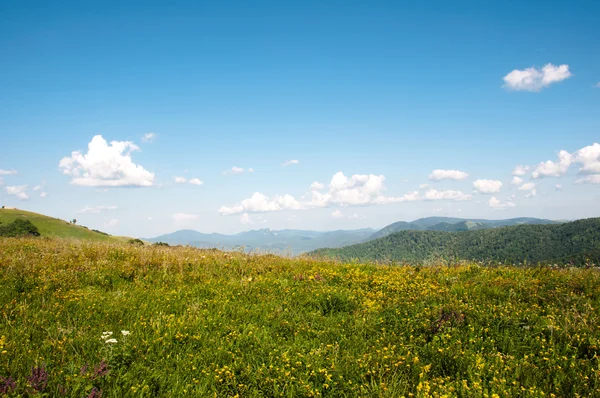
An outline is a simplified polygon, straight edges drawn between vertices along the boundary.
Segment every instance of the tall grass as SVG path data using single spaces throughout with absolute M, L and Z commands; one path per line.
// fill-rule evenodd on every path
M 140 247 L 116 244 L 34 239 L 1 239 L 0 248 L 0 390 L 15 396 L 42 393 L 48 396 L 91 397 L 157 396 L 280 397 L 315 396 L 430 396 L 493 397 L 600 396 L 599 331 L 600 275 L 596 269 L 486 268 L 476 265 L 416 267 L 387 267 L 362 264 L 348 264 L 180 247 Z

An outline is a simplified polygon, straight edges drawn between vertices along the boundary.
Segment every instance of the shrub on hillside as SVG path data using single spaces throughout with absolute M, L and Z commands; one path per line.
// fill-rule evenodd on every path
M 28 220 L 24 219 L 16 219 L 11 223 L 4 225 L 0 225 L 0 237 L 9 237 L 32 236 L 41 236 L 36 226 Z
M 142 240 L 138 239 L 130 239 L 129 241 L 128 239 L 128 243 L 133 245 L 142 246 L 144 245 L 144 242 Z

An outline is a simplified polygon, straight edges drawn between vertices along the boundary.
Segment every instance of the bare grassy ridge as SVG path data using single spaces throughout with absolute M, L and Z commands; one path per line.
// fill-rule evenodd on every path
M 83 397 L 102 391 L 102 397 L 147 396 L 286 396 L 460 396 L 464 397 L 501 396 L 545 397 L 550 396 L 600 396 L 599 329 L 600 274 L 596 269 L 486 268 L 471 264 L 449 267 L 381 267 L 185 248 L 156 247 L 38 239 L 0 239 L 0 387 L 20 396 L 39 390 L 50 396 Z

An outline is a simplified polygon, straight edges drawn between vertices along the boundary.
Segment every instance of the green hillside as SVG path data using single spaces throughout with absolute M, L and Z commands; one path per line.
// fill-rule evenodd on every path
M 319 249 L 310 254 L 336 258 L 342 260 L 351 260 L 389 262 L 421 262 L 439 258 L 486 261 L 498 261 L 508 263 L 522 263 L 526 261 L 532 263 L 574 263 L 580 265 L 584 264 L 589 260 L 597 264 L 600 263 L 600 218 L 593 218 L 561 224 L 544 225 L 540 224 L 524 225 L 458 232 L 432 231 L 402 231 L 368 242 L 336 249 Z
M 128 238 L 112 236 L 93 231 L 83 226 L 72 224 L 67 221 L 32 212 L 16 209 L 0 209 L 0 225 L 6 225 L 18 219 L 26 219 L 36 226 L 42 237 L 72 238 L 96 241 L 114 242 L 118 241 L 121 242 L 127 240 Z

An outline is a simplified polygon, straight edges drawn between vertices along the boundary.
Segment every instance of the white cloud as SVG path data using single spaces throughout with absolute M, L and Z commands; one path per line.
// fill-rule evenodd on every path
M 41 192 L 40 195 L 41 198 L 44 198 L 48 197 L 48 193 L 46 192 Z
M 11 175 L 17 174 L 17 171 L 13 169 L 9 170 L 6 170 L 0 169 L 0 176 Z
M 527 193 L 524 198 L 529 198 L 534 197 L 537 195 L 536 184 L 531 182 L 530 183 L 526 183 L 520 186 L 518 189 L 522 191 L 527 191 Z
M 254 172 L 254 169 L 252 168 L 247 169 L 247 170 L 241 167 L 234 166 L 229 170 L 227 170 L 222 173 L 226 175 L 231 174 L 242 174 L 246 172 L 250 173 Z
M 189 184 L 196 185 L 202 185 L 203 183 L 204 182 L 197 178 L 193 178 L 189 180 Z
M 253 222 L 250 217 L 248 213 L 243 213 L 240 218 L 240 222 L 243 224 L 252 224 Z
M 515 69 L 504 77 L 504 87 L 511 90 L 520 91 L 532 91 L 537 92 L 553 83 L 562 81 L 572 76 L 571 72 L 569 70 L 569 66 L 565 64 L 558 66 L 549 63 L 540 69 L 538 68 L 532 67 L 522 70 Z
M 383 195 L 385 188 L 382 181 L 386 178 L 382 175 L 378 176 L 372 174 L 368 175 L 354 175 L 347 177 L 342 172 L 338 172 L 332 178 L 327 192 L 319 192 L 325 188 L 323 184 L 314 181 L 310 187 L 310 201 L 300 202 L 290 195 L 276 196 L 270 198 L 259 192 L 254 193 L 252 197 L 244 200 L 238 204 L 230 207 L 222 206 L 218 212 L 223 215 L 239 214 L 245 212 L 266 212 L 286 210 L 294 210 L 329 206 L 335 204 L 343 206 L 356 205 L 380 204 L 411 201 L 419 199 L 418 192 L 413 192 L 397 197 L 391 197 Z
M 72 152 L 71 157 L 65 157 L 60 161 L 59 166 L 64 174 L 72 176 L 71 183 L 75 185 L 101 187 L 144 186 L 153 186 L 154 174 L 146 170 L 140 165 L 134 164 L 131 158 L 131 152 L 140 150 L 138 146 L 128 141 L 112 141 L 109 146 L 101 135 L 95 135 L 88 145 L 88 151 L 85 155 L 77 151 Z
M 143 135 L 142 140 L 142 142 L 148 143 L 153 142 L 157 135 L 156 133 L 151 132 Z
M 600 144 L 594 142 L 594 144 L 583 148 L 579 150 L 574 153 L 574 161 L 581 164 L 582 166 L 579 170 L 580 173 L 591 174 L 596 174 L 600 173 Z
M 513 176 L 523 176 L 529 171 L 530 167 L 528 166 L 517 165 L 513 170 L 512 173 Z
M 98 213 L 106 211 L 115 210 L 117 209 L 117 207 L 113 205 L 109 205 L 111 206 L 97 206 L 91 207 L 87 206 L 82 209 L 77 211 L 78 214 L 93 213 Z
M 104 227 L 107 228 L 111 228 L 116 227 L 119 223 L 119 219 L 112 219 L 107 222 L 104 223 Z
M 20 200 L 28 200 L 29 198 L 28 194 L 26 192 L 28 185 L 22 185 L 20 186 L 7 186 L 5 189 L 8 195 L 15 196 Z
M 184 177 L 177 176 L 175 177 L 174 178 L 175 183 L 179 184 L 183 184 L 187 182 L 186 178 Z
M 194 214 L 184 213 L 183 213 L 179 212 L 181 213 L 176 213 L 172 215 L 173 220 L 177 222 L 181 222 L 193 220 L 197 219 L 199 216 Z
M 594 175 L 590 175 L 580 178 L 575 181 L 575 183 L 580 184 L 585 183 L 596 184 L 600 184 L 600 174 L 596 174 Z
M 228 215 L 237 214 L 245 212 L 268 212 L 295 209 L 301 209 L 304 207 L 292 196 L 287 194 L 282 196 L 275 195 L 272 199 L 259 192 L 255 192 L 250 198 L 244 200 L 240 203 L 231 207 L 222 206 L 219 210 L 219 213 L 223 215 Z
M 563 188 L 561 184 L 556 184 L 555 186 L 555 190 L 557 191 L 561 191 Z
M 535 189 L 536 188 L 536 184 L 531 182 L 527 183 L 526 183 L 520 186 L 518 189 L 522 191 L 531 191 Z
M 324 184 L 316 181 L 312 183 L 310 187 L 310 190 L 321 190 L 325 188 Z
M 517 176 L 514 176 L 511 182 L 511 184 L 515 185 L 519 185 L 523 183 L 524 181 L 523 179 Z
M 40 185 L 38 185 L 34 187 L 33 190 L 34 191 L 38 191 L 42 189 L 42 186 Z
M 429 179 L 433 181 L 438 181 L 446 179 L 458 180 L 462 180 L 468 177 L 468 174 L 462 171 L 456 170 L 448 170 L 436 169 L 429 175 Z
M 334 211 L 331 214 L 331 216 L 335 218 L 339 218 L 343 217 L 343 213 L 338 209 Z
M 439 191 L 435 189 L 429 189 L 422 198 L 425 200 L 431 201 L 434 200 L 449 200 L 458 201 L 471 200 L 472 196 L 464 193 L 460 191 L 452 190 Z
M 489 180 L 484 179 L 480 180 L 473 181 L 473 186 L 479 193 L 486 194 L 496 193 L 500 191 L 503 185 L 502 181 L 494 180 Z
M 488 202 L 488 205 L 493 208 L 498 209 L 504 209 L 511 208 L 516 206 L 514 202 L 510 201 L 502 202 L 495 197 L 491 197 Z
M 426 184 L 421 184 L 419 187 L 419 189 L 424 189 L 429 187 L 429 184 L 425 183 Z
M 4 182 L 3 177 L 0 176 L 0 186 L 4 185 Z
M 564 175 L 567 171 L 573 161 L 573 156 L 568 152 L 564 150 L 561 150 L 558 155 L 558 161 L 554 162 L 549 160 L 545 162 L 542 162 L 536 166 L 531 176 L 535 179 L 545 177 L 559 177 Z
M 288 160 L 282 163 L 282 166 L 286 167 L 291 165 L 298 164 L 299 164 L 299 161 L 295 159 L 291 159 L 293 160 Z

